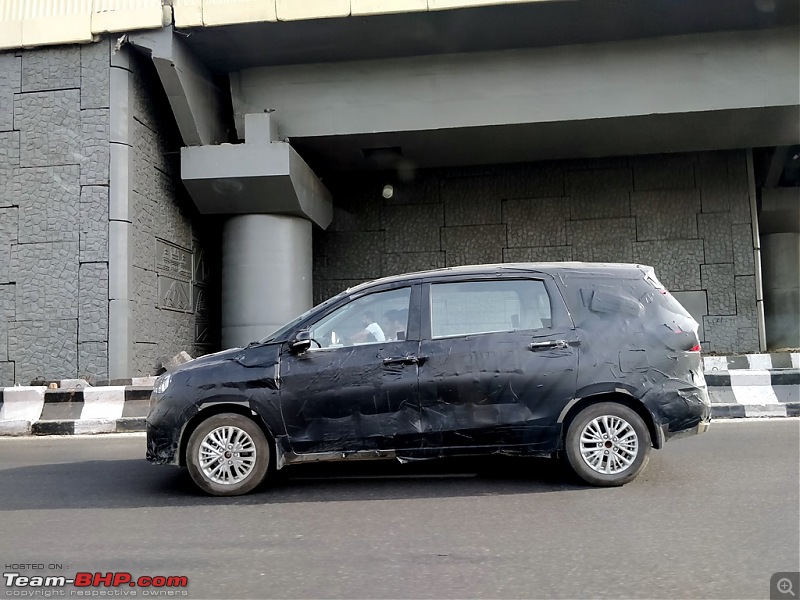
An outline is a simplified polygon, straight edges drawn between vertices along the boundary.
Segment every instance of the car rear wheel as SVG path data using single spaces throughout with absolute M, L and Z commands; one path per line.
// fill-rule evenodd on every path
M 266 476 L 270 464 L 269 446 L 266 437 L 260 427 L 252 420 L 242 415 L 231 413 L 222 413 L 210 417 L 199 425 L 192 434 L 187 445 L 186 459 L 189 472 L 196 485 L 209 494 L 217 496 L 232 496 L 248 493 L 260 484 Z
M 581 411 L 570 424 L 565 439 L 565 451 L 568 462 L 577 475 L 586 482 L 598 486 L 621 486 L 634 479 L 645 467 L 649 459 L 651 440 L 647 426 L 639 415 L 629 407 L 613 402 L 604 402 L 589 406 Z

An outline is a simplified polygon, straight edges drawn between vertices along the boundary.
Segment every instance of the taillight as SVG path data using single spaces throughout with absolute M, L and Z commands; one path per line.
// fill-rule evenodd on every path
M 688 351 L 691 352 L 701 352 L 701 346 L 699 343 L 695 345 Z

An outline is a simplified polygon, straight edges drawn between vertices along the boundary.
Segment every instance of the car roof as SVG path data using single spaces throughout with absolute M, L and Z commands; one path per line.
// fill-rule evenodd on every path
M 552 262 L 528 262 L 526 263 L 502 263 L 459 266 L 407 273 L 385 277 L 360 284 L 347 289 L 347 293 L 356 292 L 379 285 L 388 284 L 411 280 L 440 277 L 482 275 L 501 272 L 514 273 L 534 273 L 559 274 L 576 273 L 611 276 L 636 276 L 641 275 L 643 269 L 652 269 L 645 265 L 629 263 Z

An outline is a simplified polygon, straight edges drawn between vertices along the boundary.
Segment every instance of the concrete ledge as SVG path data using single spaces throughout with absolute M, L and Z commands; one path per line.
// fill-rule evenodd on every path
M 24 388 L 20 387 L 0 389 L 0 436 L 27 435 L 62 435 L 108 433 L 145 430 L 145 419 L 149 409 L 149 402 L 152 386 L 108 386 L 71 389 Z
M 733 356 L 703 356 L 705 374 L 719 371 L 744 370 L 800 369 L 800 353 L 794 352 L 783 352 L 781 353 L 757 354 L 748 354 Z
M 44 436 L 45 435 L 72 435 L 135 432 L 146 431 L 145 416 L 135 418 L 122 418 L 114 420 L 97 419 L 89 420 L 45 420 L 34 423 L 29 428 L 28 434 Z M 1 428 L 0 435 L 4 435 Z
M 749 370 L 715 371 L 705 373 L 706 384 L 710 387 L 730 387 L 734 385 L 755 385 L 778 386 L 793 386 L 800 385 L 800 369 L 772 369 L 770 370 Z
M 30 421 L 14 420 L 8 420 L 4 421 L 0 421 L 0 436 L 22 436 L 31 434 L 32 425 Z

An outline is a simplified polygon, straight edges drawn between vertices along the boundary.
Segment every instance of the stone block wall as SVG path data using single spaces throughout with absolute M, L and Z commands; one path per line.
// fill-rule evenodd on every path
M 388 175 L 361 172 L 325 181 L 334 194 L 335 217 L 328 231 L 315 231 L 315 301 L 320 301 L 351 285 L 377 277 L 416 270 L 477 263 L 552 261 L 636 262 L 652 265 L 662 281 L 700 322 L 705 352 L 758 351 L 755 278 L 746 152 L 732 151 L 551 162 L 545 163 L 420 171 L 407 182 Z M 387 182 L 394 186 L 394 195 L 386 200 L 380 192 Z
M 180 151 L 182 141 L 169 104 L 152 62 L 146 57 L 131 52 L 130 63 L 133 81 L 131 148 L 133 156 L 129 195 L 132 237 L 131 272 L 133 285 L 131 332 L 133 375 L 156 374 L 162 357 L 174 355 L 183 350 L 194 357 L 217 349 L 219 342 L 219 271 L 215 257 L 219 252 L 219 230 L 213 222 L 201 218 L 180 180 Z
M 109 176 L 109 87 L 110 46 L 107 39 L 97 43 L 0 53 L 0 385 L 25 384 L 38 377 L 106 377 L 108 369 L 108 205 Z
M 108 38 L 95 43 L 0 53 L 0 385 L 26 384 L 37 378 L 109 377 L 109 234 L 111 170 L 110 128 L 112 48 Z M 218 273 L 217 226 L 201 220 L 181 185 L 178 169 L 181 141 L 162 88 L 149 59 L 133 54 L 130 66 L 133 95 L 121 109 L 132 117 L 130 138 L 131 168 L 116 185 L 130 188 L 121 193 L 129 202 L 132 233 L 129 274 L 135 287 L 129 326 L 132 348 L 129 376 L 155 373 L 160 357 L 184 350 L 195 356 L 218 348 L 219 287 L 211 273 Z

